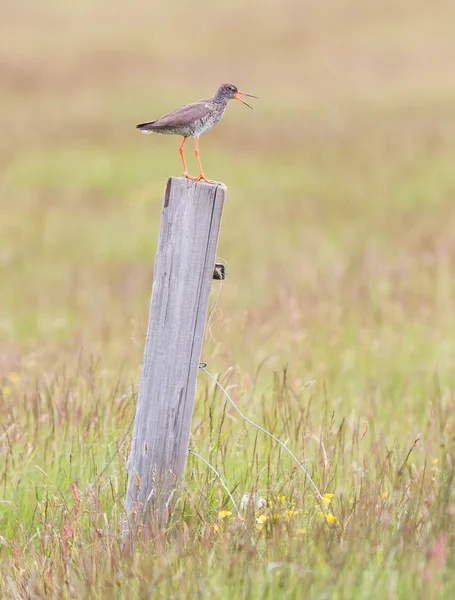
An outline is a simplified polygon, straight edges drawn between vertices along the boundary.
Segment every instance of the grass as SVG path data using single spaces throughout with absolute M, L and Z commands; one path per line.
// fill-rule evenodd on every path
M 453 3 L 443 0 L 435 7 L 416 1 L 293 3 L 208 4 L 197 0 L 189 5 L 82 1 L 71 7 L 47 0 L 37 10 L 19 1 L 4 16 L 1 35 L 3 128 L 0 144 L 0 454 L 0 596 L 7 598 L 336 598 L 451 598 L 454 590 L 454 363 L 455 147 Z M 334 494 L 330 506 L 337 521 L 329 522 L 319 514 L 313 492 L 295 464 L 274 442 L 242 421 L 207 377 L 200 373 L 190 447 L 220 471 L 237 504 L 247 492 L 268 500 L 260 510 L 242 509 L 245 522 L 238 519 L 221 484 L 203 462 L 190 454 L 182 494 L 166 533 L 155 529 L 152 542 L 139 541 L 130 557 L 120 552 L 129 437 L 104 475 L 97 479 L 125 432 L 134 412 L 148 312 L 162 196 L 166 177 L 180 172 L 176 138 L 136 136 L 134 124 L 213 91 L 225 79 L 260 97 L 255 112 L 231 105 L 223 122 L 200 142 L 206 176 L 224 181 L 229 188 L 218 252 L 228 271 L 211 315 L 202 357 L 247 415 L 286 442 L 308 469 L 322 493 Z

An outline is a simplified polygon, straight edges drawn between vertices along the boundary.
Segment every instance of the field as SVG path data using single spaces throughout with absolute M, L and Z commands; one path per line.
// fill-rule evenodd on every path
M 452 598 L 455 591 L 455 78 L 455 4 L 449 0 L 310 1 L 151 3 L 143 0 L 64 3 L 51 0 L 34 3 L 18 0 L 4 11 L 0 26 L 2 132 L 0 146 L 0 598 L 37 598 L 404 599 Z M 245 414 L 286 443 L 304 464 L 325 498 L 326 517 L 307 479 L 281 447 L 241 419 L 206 374 L 200 373 L 190 447 L 219 471 L 238 505 L 246 492 L 268 504 L 242 508 L 240 519 L 222 485 L 202 460 L 189 455 L 184 488 L 168 530 L 136 544 L 133 554 L 122 553 L 121 532 L 131 431 L 106 471 L 98 477 L 122 439 L 134 414 L 147 321 L 163 191 L 168 177 L 181 174 L 177 137 L 140 135 L 133 126 L 212 92 L 225 80 L 258 97 L 254 111 L 232 102 L 221 124 L 200 139 L 201 157 L 207 177 L 225 182 L 228 188 L 218 252 L 228 271 L 225 283 L 214 282 L 203 359 Z M 190 172 L 197 172 L 191 141 L 186 145 Z

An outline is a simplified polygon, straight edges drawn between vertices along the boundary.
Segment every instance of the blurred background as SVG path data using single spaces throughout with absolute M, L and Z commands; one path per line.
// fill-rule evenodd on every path
M 190 101 L 212 95 L 222 81 L 259 96 L 254 112 L 232 102 L 221 124 L 201 138 L 201 156 L 207 177 L 226 183 L 228 192 L 218 252 L 227 269 L 227 279 L 212 310 L 204 357 L 216 371 L 233 367 L 250 376 L 266 357 L 271 371 L 287 364 L 297 386 L 309 379 L 323 382 L 333 393 L 333 405 L 360 406 L 365 413 L 391 409 L 398 397 L 424 403 L 425 395 L 414 397 L 412 390 L 433 379 L 435 373 L 451 382 L 454 358 L 455 130 L 455 6 L 452 1 L 384 0 L 205 2 L 87 1 L 73 3 L 51 0 L 34 3 L 17 0 L 2 11 L 0 45 L 2 132 L 0 139 L 0 369 L 4 375 L 12 371 L 39 377 L 94 360 L 107 378 L 120 370 L 137 381 L 143 351 L 163 191 L 168 176 L 181 174 L 177 136 L 142 136 L 134 126 Z M 197 172 L 191 141 L 186 146 L 190 172 Z M 382 397 L 381 408 L 364 399 L 373 389 Z
M 202 597 L 201 578 L 209 597 L 246 597 L 283 597 L 282 577 L 294 578 L 296 595 L 304 575 L 316 597 L 342 597 L 356 586 L 362 598 L 375 596 L 380 580 L 385 598 L 415 598 L 414 582 L 425 582 L 436 550 L 448 559 L 447 530 L 454 518 L 455 260 L 455 3 L 451 0 L 295 0 L 209 1 L 15 0 L 2 7 L 0 23 L 0 442 L 0 554 L 5 558 L 2 597 L 43 597 L 59 587 L 73 597 L 112 597 L 114 581 L 126 581 L 145 598 L 161 576 L 163 597 Z M 132 419 L 143 354 L 163 193 L 168 176 L 181 176 L 178 136 L 142 136 L 134 127 L 189 102 L 212 95 L 223 81 L 259 97 L 252 110 L 232 101 L 223 120 L 200 140 L 201 156 L 207 178 L 225 182 L 228 188 L 217 258 L 226 265 L 227 281 L 214 283 L 203 357 L 211 373 L 219 375 L 242 410 L 289 445 L 308 468 L 336 514 L 327 528 L 290 460 L 236 416 L 201 373 L 190 446 L 213 463 L 237 498 L 254 489 L 289 513 L 274 526 L 254 529 L 270 563 L 267 574 L 256 568 L 236 540 L 234 515 L 212 547 L 218 510 L 232 506 L 204 463 L 189 457 L 184 501 L 179 510 L 189 536 L 170 551 L 147 549 L 130 563 L 121 558 L 121 520 Z M 197 173 L 192 139 L 185 146 L 190 172 Z M 262 585 L 273 579 L 278 587 L 268 594 Z M 81 541 L 75 543 L 81 506 Z M 114 455 L 101 481 L 95 478 Z M 345 539 L 340 544 L 338 519 Z M 117 442 L 127 440 L 116 455 Z

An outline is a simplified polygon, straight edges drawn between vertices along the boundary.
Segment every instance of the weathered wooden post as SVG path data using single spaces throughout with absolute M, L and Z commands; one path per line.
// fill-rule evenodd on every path
M 223 184 L 209 184 L 173 177 L 168 180 L 164 197 L 147 336 L 139 391 L 132 446 L 128 464 L 128 483 L 125 507 L 128 517 L 124 538 L 140 525 L 145 524 L 154 510 L 162 519 L 172 494 L 183 475 L 187 456 L 195 392 L 211 283 L 214 272 L 217 244 L 226 189 Z

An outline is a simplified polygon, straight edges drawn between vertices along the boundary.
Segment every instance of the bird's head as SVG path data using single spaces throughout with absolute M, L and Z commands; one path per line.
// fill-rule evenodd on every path
M 226 83 L 220 86 L 216 94 L 215 93 L 215 98 L 226 102 L 231 99 L 237 100 L 241 102 L 247 106 L 252 109 L 253 108 L 239 96 L 245 96 L 254 98 L 258 97 L 242 92 L 240 92 L 236 86 L 232 84 Z

